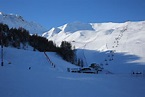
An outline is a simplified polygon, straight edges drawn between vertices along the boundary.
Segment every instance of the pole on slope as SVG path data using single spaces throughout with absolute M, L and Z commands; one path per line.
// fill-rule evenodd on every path
M 1 26 L 1 66 L 4 66 L 3 57 L 3 31 Z

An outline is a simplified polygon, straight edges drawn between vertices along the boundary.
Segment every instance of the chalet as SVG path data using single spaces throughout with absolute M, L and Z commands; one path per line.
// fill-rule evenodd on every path
M 67 71 L 69 72 L 80 73 L 80 68 L 68 68 Z
M 94 63 L 92 63 L 91 66 L 87 67 L 77 68 L 72 68 L 70 69 L 69 67 L 68 72 L 82 73 L 89 73 L 98 74 L 99 71 L 102 71 L 103 68 L 98 64 Z
M 94 69 L 98 71 L 102 71 L 103 67 L 102 68 L 99 64 L 93 63 L 89 66 L 89 67 Z
M 85 67 L 81 68 L 79 72 L 82 73 L 91 73 L 95 74 L 98 73 L 97 70 L 94 69 L 89 67 Z

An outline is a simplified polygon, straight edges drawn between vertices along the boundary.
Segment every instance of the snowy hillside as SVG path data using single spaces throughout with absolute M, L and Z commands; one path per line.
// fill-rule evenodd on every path
M 54 41 L 58 46 L 63 41 L 68 41 L 72 43 L 76 48 L 77 57 L 83 60 L 85 66 L 89 66 L 92 63 L 97 63 L 104 67 L 103 71 L 96 74 L 76 73 L 68 72 L 68 68 L 78 69 L 78 67 L 72 64 L 65 61 L 59 56 L 53 52 L 43 52 L 33 51 L 32 47 L 28 46 L 27 50 L 17 49 L 10 47 L 4 47 L 3 54 L 4 66 L 0 66 L 0 97 L 145 97 L 145 51 L 144 53 L 145 45 L 145 20 L 140 22 L 111 23 L 83 23 L 77 22 L 66 24 L 60 27 L 54 28 L 43 34 L 42 36 Z M 34 23 L 30 23 L 24 20 L 21 16 L 13 15 L 7 15 L 3 13 L 0 13 L 0 22 L 6 23 L 11 27 L 23 27 L 28 30 L 32 33 L 36 33 L 36 31 L 40 34 L 46 30 L 39 25 Z M 2 51 L 0 50 L 0 56 Z
M 145 69 L 145 51 L 144 53 L 145 45 L 145 21 L 141 21 L 139 22 L 135 22 L 115 23 L 89 23 L 91 24 L 78 23 L 64 24 L 66 25 L 56 28 L 54 28 L 47 32 L 42 35 L 50 40 L 54 40 L 57 45 L 60 45 L 61 41 L 68 41 L 70 42 L 78 49 L 77 52 L 78 57 L 83 59 L 86 66 L 91 64 L 95 62 L 96 63 L 101 64 L 106 68 L 107 68 L 113 72 L 120 73 L 130 72 L 133 70 L 141 70 Z M 110 51 L 114 51 L 112 52 L 110 54 Z M 68 30 L 65 29 L 70 29 Z
M 74 68 L 75 66 L 69 63 L 64 61 L 58 56 L 54 53 L 49 52 L 47 54 L 52 62 L 57 66 L 55 68 L 51 66 L 43 52 L 38 52 L 23 50 L 11 48 L 4 48 L 4 67 L 0 66 L 0 97 L 144 97 L 145 95 L 145 80 L 143 76 L 143 75 L 120 74 L 92 74 L 72 73 L 66 72 L 67 67 L 72 67 Z
M 0 12 L 0 23 L 2 23 L 7 24 L 10 28 L 14 27 L 12 28 L 17 28 L 22 27 L 29 31 L 31 34 L 37 34 L 35 33 L 39 34 L 44 33 L 42 32 L 46 31 L 46 28 L 45 28 L 38 24 L 34 22 L 29 22 L 23 19 L 23 17 L 18 15 L 11 14 L 7 14 Z

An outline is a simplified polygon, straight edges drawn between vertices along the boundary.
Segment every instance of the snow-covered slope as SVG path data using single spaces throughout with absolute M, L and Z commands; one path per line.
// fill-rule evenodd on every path
M 42 34 L 45 30 L 46 32 L 46 28 L 45 28 L 38 24 L 34 22 L 29 22 L 23 19 L 23 17 L 18 15 L 12 14 L 7 14 L 0 12 L 0 23 L 2 23 L 7 24 L 10 28 L 14 27 L 12 28 L 17 28 L 22 27 L 29 31 L 31 34 L 36 34 L 37 33 L 38 34 Z
M 78 50 L 77 51 L 78 57 L 82 58 L 84 61 L 85 65 L 89 65 L 94 62 L 104 65 L 107 68 L 114 72 L 128 72 L 132 70 L 138 69 L 138 67 L 141 69 L 145 69 L 145 51 L 144 53 L 145 45 L 145 21 L 141 21 L 139 22 L 135 22 L 115 23 L 91 23 L 83 25 L 83 23 L 78 23 L 66 24 L 63 26 L 54 29 L 60 29 L 58 30 L 51 30 L 47 32 L 42 35 L 50 40 L 54 40 L 57 45 L 60 45 L 61 41 L 68 41 L 72 43 Z M 77 30 L 75 29 L 77 25 L 79 25 Z M 108 51 L 113 51 L 113 54 Z M 90 25 L 87 28 L 86 25 Z M 70 29 L 68 30 L 64 30 L 68 28 Z M 113 58 L 110 57 L 112 56 Z
M 74 68 L 75 66 L 69 63 L 64 61 L 58 56 L 54 53 L 49 52 L 47 54 L 51 60 L 56 66 L 55 68 L 51 66 L 51 65 L 48 61 L 43 52 L 38 52 L 23 50 L 11 48 L 4 48 L 4 67 L 0 66 L 0 97 L 144 97 L 145 95 L 145 80 L 143 76 L 142 75 L 120 74 L 92 74 L 72 73 L 66 72 L 67 67 L 72 67 Z
M 86 23 L 76 22 L 72 22 L 74 23 L 65 24 L 64 26 L 58 27 L 61 29 L 65 32 L 73 32 L 81 30 L 94 30 L 90 24 Z
M 145 38 L 144 34 L 145 30 L 145 21 L 140 22 L 128 22 L 119 24 L 117 23 L 99 23 L 101 24 L 92 23 L 88 24 L 84 23 L 75 23 L 67 24 L 63 26 L 57 28 L 53 28 L 49 31 L 43 34 L 43 36 L 55 41 L 59 45 L 61 41 L 65 40 L 70 42 L 77 47 L 77 55 L 84 60 L 85 65 L 89 65 L 93 62 L 99 63 L 104 66 L 104 71 L 113 73 L 106 73 L 93 74 L 73 73 L 67 72 L 67 68 L 76 68 L 76 66 L 69 63 L 63 60 L 56 53 L 48 52 L 46 53 L 48 57 L 42 52 L 35 52 L 30 49 L 32 49 L 30 46 L 29 50 L 25 50 L 10 48 L 4 48 L 4 66 L 0 66 L 0 97 L 144 97 L 145 95 L 145 64 L 144 66 L 145 58 L 143 50 L 145 49 Z M 24 22 L 21 17 L 12 15 L 12 22 L 13 20 L 17 21 L 17 18 Z M 0 13 L 1 20 L 4 20 L 4 14 Z M 14 28 L 20 25 L 14 22 Z M 134 71 L 136 73 L 143 73 L 141 74 L 130 74 Z M 12 24 L 9 20 L 8 24 L 12 27 L 13 22 Z M 6 22 L 9 18 L 5 20 Z

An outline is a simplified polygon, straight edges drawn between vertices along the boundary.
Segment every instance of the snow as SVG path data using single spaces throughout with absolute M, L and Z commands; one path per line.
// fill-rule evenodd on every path
M 42 34 L 43 37 L 48 37 L 46 38 L 53 36 L 61 31 L 61 29 L 57 28 L 53 28 L 49 31 L 50 33 L 48 35 L 48 32 Z
M 22 27 L 29 31 L 31 34 L 42 34 L 45 30 L 46 32 L 46 28 L 42 27 L 40 24 L 33 22 L 29 22 L 23 19 L 23 17 L 18 15 L 12 14 L 7 14 L 0 12 L 0 23 L 3 23 L 8 25 L 10 29 L 11 28 L 17 28 Z
M 54 97 L 106 97 L 144 97 L 145 95 L 144 91 L 145 89 L 145 78 L 141 75 L 131 75 L 131 73 L 109 74 L 88 74 L 74 73 L 66 72 L 67 68 L 76 68 L 76 66 L 62 60 L 56 53 L 48 52 L 47 53 L 47 54 L 52 62 L 56 65 L 56 68 L 52 67 L 50 63 L 48 61 L 43 52 L 39 52 L 28 50 L 23 50 L 11 48 L 4 48 L 4 65 L 2 68 L 0 65 L 0 97 Z M 11 62 L 11 64 L 7 63 Z M 31 67 L 30 71 L 29 67 Z
M 4 13 L 0 12 L 0 16 L 1 15 Z
M 128 21 L 130 22 L 120 23 L 87 23 L 93 27 L 89 27 L 95 30 L 86 30 L 86 26 L 83 25 L 83 23 L 76 23 L 70 27 L 69 31 L 72 33 L 70 33 L 66 30 L 65 32 L 66 26 L 70 24 L 65 24 L 65 25 L 57 28 L 62 29 L 60 32 L 54 33 L 53 35 L 49 34 L 53 32 L 51 30 L 45 33 L 48 36 L 43 36 L 45 37 L 49 40 L 53 40 L 57 45 L 60 45 L 61 41 L 67 41 L 71 42 L 73 46 L 78 49 L 82 49 L 84 53 L 90 50 L 91 53 L 92 49 L 95 53 L 96 52 L 96 56 L 100 56 L 97 52 L 101 52 L 103 53 L 104 51 L 113 50 L 117 53 L 127 54 L 132 55 L 138 57 L 136 60 L 132 60 L 135 62 L 138 62 L 138 64 L 145 64 L 145 54 L 144 50 L 145 46 L 145 33 L 144 35 L 145 29 L 145 21 L 133 22 Z M 99 62 L 98 60 L 93 58 L 94 56 L 94 54 L 88 54 L 90 55 L 89 58 L 87 54 L 85 55 L 86 59 L 91 60 L 89 59 L 94 59 L 94 62 Z M 81 26 L 81 29 L 76 31 L 75 28 L 77 25 Z M 79 53 L 78 57 L 80 55 Z M 102 58 L 103 60 L 105 59 L 103 58 Z M 90 64 L 89 62 L 88 66 Z
M 53 64 L 55 64 L 55 69 L 50 62 L 46 57 L 43 52 L 32 51 L 32 47 L 25 50 L 18 49 L 7 47 L 9 48 L 4 48 L 4 67 L 0 66 L 0 97 L 144 97 L 145 95 L 145 51 L 144 53 L 145 45 L 145 21 L 141 21 L 139 22 L 111 23 L 88 23 L 92 26 L 88 28 L 94 28 L 92 29 L 85 29 L 85 25 L 81 25 L 80 29 L 75 30 L 72 26 L 65 33 L 65 29 L 66 25 L 57 28 L 53 28 L 47 32 L 42 35 L 53 41 L 58 45 L 65 40 L 71 42 L 77 49 L 77 57 L 83 59 L 85 66 L 89 66 L 92 63 L 97 63 L 101 64 L 104 68 L 103 72 L 96 74 L 75 73 L 67 72 L 67 68 L 76 68 L 78 67 L 63 60 L 60 56 L 53 52 L 46 52 L 46 53 Z M 140 72 L 143 74 L 132 74 L 132 71 L 136 73 Z M 31 67 L 31 69 L 28 68 Z
M 90 24 L 86 23 L 76 22 L 72 22 L 74 23 L 69 23 L 61 27 L 58 28 L 62 28 L 63 31 L 68 32 L 74 32 L 80 30 L 94 30 Z

